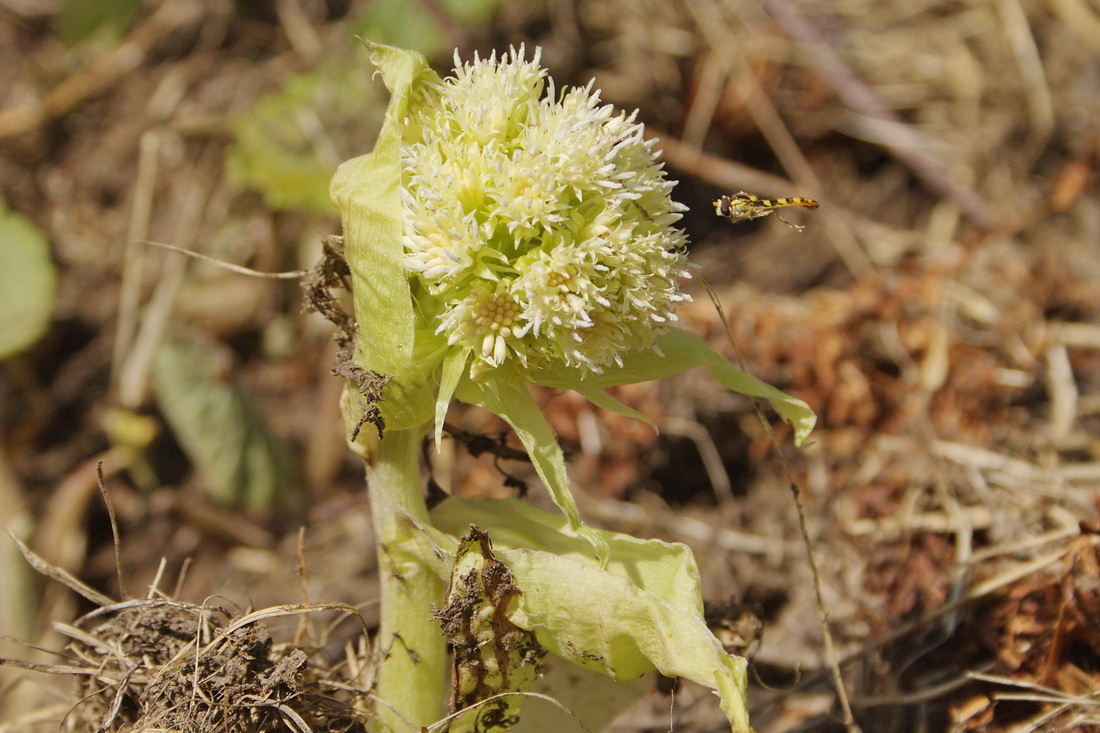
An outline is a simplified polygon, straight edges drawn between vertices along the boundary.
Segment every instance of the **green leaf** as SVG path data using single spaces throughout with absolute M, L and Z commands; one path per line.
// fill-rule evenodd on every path
M 562 518 L 515 499 L 498 500 L 450 498 L 431 511 L 434 527 L 456 537 L 475 524 L 489 533 L 496 556 L 510 568 L 523 595 L 521 607 L 509 617 L 517 626 L 535 632 L 541 646 L 578 666 L 618 680 L 631 680 L 656 668 L 668 676 L 686 678 L 715 690 L 734 731 L 750 731 L 746 705 L 746 661 L 727 654 L 704 622 L 698 570 L 690 550 L 684 545 L 594 529 L 609 549 L 605 567 L 592 558 L 588 538 L 575 531 Z
M 73 45 L 87 38 L 101 29 L 106 29 L 113 38 L 120 38 L 127 29 L 136 11 L 140 6 L 140 0 L 65 0 L 58 18 L 58 37 L 65 45 Z
M 601 534 L 581 521 L 578 508 L 571 491 L 563 453 L 554 433 L 541 410 L 523 384 L 496 374 L 496 379 L 479 384 L 465 378 L 459 385 L 456 396 L 465 402 L 482 406 L 501 417 L 511 426 L 526 450 L 538 474 L 554 502 L 564 513 L 571 531 L 587 539 L 600 562 L 607 559 L 607 546 Z
M 385 400 L 380 407 L 388 429 L 404 430 L 427 422 L 435 415 L 435 390 L 431 377 L 439 363 L 414 352 L 417 332 L 408 276 L 402 264 L 403 256 L 400 189 L 401 175 L 400 149 L 403 119 L 413 84 L 438 79 L 421 54 L 368 42 L 371 60 L 379 69 L 392 96 L 382 130 L 372 153 L 342 163 L 331 181 L 330 194 L 342 218 L 346 259 L 350 269 L 357 327 L 356 362 L 365 369 L 394 377 L 385 389 Z
M 425 13 L 423 6 L 415 5 L 404 0 L 377 0 L 368 4 L 364 12 L 356 23 L 356 35 L 365 38 L 376 39 L 382 43 L 398 47 L 412 49 L 427 56 L 434 56 L 445 50 L 447 40 L 437 23 L 429 13 Z
M 412 49 L 430 58 L 450 50 L 451 43 L 434 14 L 424 12 L 424 6 L 404 0 L 375 0 L 367 4 L 365 11 L 356 21 L 356 35 L 398 47 Z M 496 9 L 502 4 L 504 0 L 444 0 L 434 6 L 446 13 L 450 21 L 473 27 L 482 26 L 488 23 Z
M 285 498 L 292 485 L 292 472 L 286 448 L 270 431 L 264 418 L 234 381 L 226 378 L 232 356 L 225 347 L 191 337 L 180 336 L 163 341 L 155 356 L 155 390 L 159 407 L 184 450 L 202 475 L 212 496 L 225 504 L 255 510 L 267 509 L 276 500 Z
M 572 389 L 580 394 L 597 407 L 622 416 L 640 420 L 652 427 L 655 431 L 658 429 L 656 423 L 649 417 L 622 402 L 608 393 L 602 388 L 585 380 L 579 380 L 573 384 Z
M 461 349 L 452 349 L 444 358 L 440 386 L 436 402 L 435 425 L 434 437 L 437 448 L 441 445 L 443 428 L 447 412 L 451 401 L 457 388 L 466 373 L 466 369 L 469 359 L 469 354 Z
M 228 152 L 226 164 L 232 183 L 240 189 L 255 189 L 262 194 L 267 205 L 274 209 L 295 210 L 327 215 L 333 213 L 328 191 L 329 181 L 340 163 L 340 150 L 364 149 L 380 127 L 384 108 L 383 92 L 361 50 L 337 54 L 312 71 L 292 77 L 280 91 L 263 97 L 233 122 L 234 141 Z
M 532 381 L 551 387 L 576 390 L 587 396 L 594 387 L 603 388 L 658 379 L 678 374 L 698 366 L 706 366 L 714 378 L 732 391 L 768 400 L 784 420 L 792 424 L 796 445 L 802 445 L 814 428 L 817 417 L 805 402 L 793 397 L 747 373 L 736 369 L 724 356 L 713 350 L 699 335 L 673 328 L 656 339 L 656 349 L 639 351 L 623 355 L 623 367 L 608 367 L 603 374 L 588 374 L 583 379 L 574 372 L 562 370 L 538 372 L 532 375 Z
M 43 232 L 23 216 L 8 211 L 0 200 L 0 360 L 5 359 L 34 343 L 47 330 L 56 294 L 56 270 L 50 258 L 49 244 Z
M 540 676 L 531 691 L 552 697 L 581 721 L 589 731 L 602 731 L 624 710 L 653 689 L 655 682 L 651 676 L 642 676 L 632 680 L 618 681 L 599 673 L 583 669 L 557 657 L 545 657 Z M 512 729 L 512 733 L 565 733 L 569 731 L 582 731 L 576 720 L 557 707 L 534 697 L 525 703 L 525 713 Z

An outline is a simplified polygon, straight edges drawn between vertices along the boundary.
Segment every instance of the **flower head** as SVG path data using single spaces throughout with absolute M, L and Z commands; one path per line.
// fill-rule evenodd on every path
M 528 61 L 522 48 L 457 66 L 453 77 L 416 87 L 403 125 L 401 153 L 404 266 L 412 275 L 420 312 L 434 315 L 437 334 L 473 353 L 472 374 L 513 363 L 521 368 L 564 365 L 599 374 L 627 352 L 647 348 L 674 317 L 673 308 L 688 297 L 679 291 L 679 279 L 688 276 L 684 234 L 673 226 L 685 208 L 669 199 L 671 187 L 635 119 L 601 104 L 591 85 L 558 93 L 539 64 L 539 51 Z

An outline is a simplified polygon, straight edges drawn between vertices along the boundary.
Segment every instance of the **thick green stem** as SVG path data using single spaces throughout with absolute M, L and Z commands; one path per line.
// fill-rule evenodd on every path
M 382 658 L 376 691 L 377 696 L 394 708 L 378 705 L 380 730 L 405 731 L 410 723 L 416 730 L 441 719 L 445 708 L 449 665 L 446 644 L 438 621 L 432 618 L 432 606 L 443 604 L 445 588 L 442 580 L 419 560 L 400 549 L 401 542 L 408 537 L 411 528 L 405 516 L 426 524 L 429 515 L 420 489 L 419 449 L 424 430 L 414 429 L 403 431 L 388 431 L 382 441 L 373 441 L 367 457 L 367 480 L 374 525 L 378 540 L 381 607 L 381 625 L 378 637 Z

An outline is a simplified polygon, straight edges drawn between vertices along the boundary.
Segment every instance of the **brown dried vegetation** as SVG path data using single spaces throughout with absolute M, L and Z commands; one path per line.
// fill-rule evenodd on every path
M 1100 192 L 1097 187 L 1100 16 L 1086 0 L 991 2 L 662 0 L 579 0 L 569 3 L 505 2 L 488 25 L 445 28 L 462 53 L 536 43 L 559 84 L 596 81 L 606 100 L 641 113 L 680 186 L 693 255 L 727 318 L 730 336 L 698 279 L 680 321 L 734 356 L 731 340 L 752 372 L 808 401 L 820 414 L 812 445 L 781 462 L 749 404 L 697 375 L 621 389 L 615 396 L 655 418 L 663 432 L 600 412 L 571 395 L 542 394 L 547 411 L 571 453 L 584 516 L 610 528 L 689 542 L 697 552 L 707 595 L 760 616 L 764 636 L 746 640 L 764 686 L 753 688 L 754 724 L 761 733 L 831 730 L 837 717 L 785 465 L 799 487 L 855 721 L 864 732 L 1100 730 L 1100 577 L 1097 524 L 1100 520 Z M 156 587 L 161 567 L 191 566 L 170 598 L 118 603 L 104 596 L 82 609 L 56 581 L 40 593 L 25 576 L 5 610 L 32 609 L 31 619 L 0 613 L 0 631 L 68 652 L 64 661 L 3 645 L 0 652 L 38 670 L 72 673 L 81 685 L 43 692 L 24 669 L 0 668 L 0 731 L 47 730 L 358 730 L 365 722 L 348 712 L 367 691 L 368 654 L 347 637 L 333 644 L 271 643 L 256 614 L 229 615 L 197 601 L 216 593 L 269 610 L 301 597 L 359 606 L 373 595 L 371 538 L 358 467 L 344 447 L 330 331 L 300 316 L 297 286 L 242 278 L 145 251 L 135 240 L 163 240 L 263 270 L 308 268 L 332 219 L 273 210 L 230 185 L 223 165 L 231 118 L 348 39 L 360 4 L 299 0 L 271 4 L 166 0 L 143 10 L 122 41 L 64 49 L 51 36 L 49 19 L 12 0 L 0 12 L 0 195 L 49 234 L 62 278 L 53 329 L 33 350 L 4 364 L 0 384 L 0 523 L 28 538 L 54 579 L 72 572 L 117 598 L 123 584 Z M 158 420 L 141 333 L 156 333 L 158 316 L 232 348 L 226 367 L 260 398 L 274 430 L 296 448 L 303 491 L 252 514 L 213 502 L 173 441 L 163 436 L 137 452 L 105 439 L 102 417 L 109 406 Z M 480 412 L 454 408 L 452 436 L 430 460 L 443 491 L 503 495 L 537 482 L 504 442 L 474 443 L 471 435 L 503 428 Z M 768 218 L 735 226 L 714 216 L 711 200 L 743 189 L 763 197 L 813 196 L 821 209 L 784 214 L 807 229 L 800 234 Z M 684 684 L 672 713 L 676 730 L 712 730 L 721 719 L 711 698 Z M 102 459 L 121 528 L 121 575 L 96 497 L 95 464 Z M 668 729 L 668 700 L 654 695 L 616 730 Z M 309 523 L 303 563 L 293 529 Z M 322 308 L 336 273 L 311 298 Z M 367 143 L 354 140 L 337 157 L 360 154 Z M 478 458 L 455 447 L 491 444 Z M 322 128 L 312 140 L 321 151 L 332 142 Z

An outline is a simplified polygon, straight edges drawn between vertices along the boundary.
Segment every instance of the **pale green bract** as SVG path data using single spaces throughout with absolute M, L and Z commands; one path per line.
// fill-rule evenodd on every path
M 449 572 L 445 559 L 473 520 L 489 532 L 525 595 L 513 623 L 536 633 L 545 647 L 566 659 L 616 679 L 628 679 L 655 668 L 714 688 L 734 729 L 747 732 L 744 661 L 727 655 L 702 622 L 697 573 L 687 548 L 595 531 L 581 521 L 555 434 L 530 393 L 531 384 L 576 390 L 603 409 L 646 419 L 608 394 L 604 388 L 669 376 L 700 365 L 731 390 L 767 399 L 792 426 L 799 445 L 808 437 L 816 419 L 806 404 L 738 370 L 695 335 L 671 328 L 674 306 L 687 299 L 677 284 L 688 275 L 683 233 L 674 227 L 684 208 L 670 199 L 671 188 L 633 116 L 613 113 L 590 87 L 557 91 L 537 62 L 521 50 L 464 65 L 442 80 L 419 54 L 370 43 L 368 47 L 393 97 L 375 151 L 342 164 L 330 189 L 342 217 L 358 327 L 355 358 L 358 367 L 390 376 L 380 408 L 388 432 L 428 433 L 434 421 L 437 443 L 451 398 L 483 406 L 511 424 L 566 522 L 523 513 L 512 501 L 493 509 L 452 499 L 431 521 L 402 512 L 401 536 L 382 538 L 389 553 L 400 547 L 445 579 Z M 354 386 L 344 402 L 348 424 L 356 424 Z M 602 593 L 609 603 L 593 614 L 590 599 Z M 356 449 L 368 456 L 371 450 L 362 436 Z

